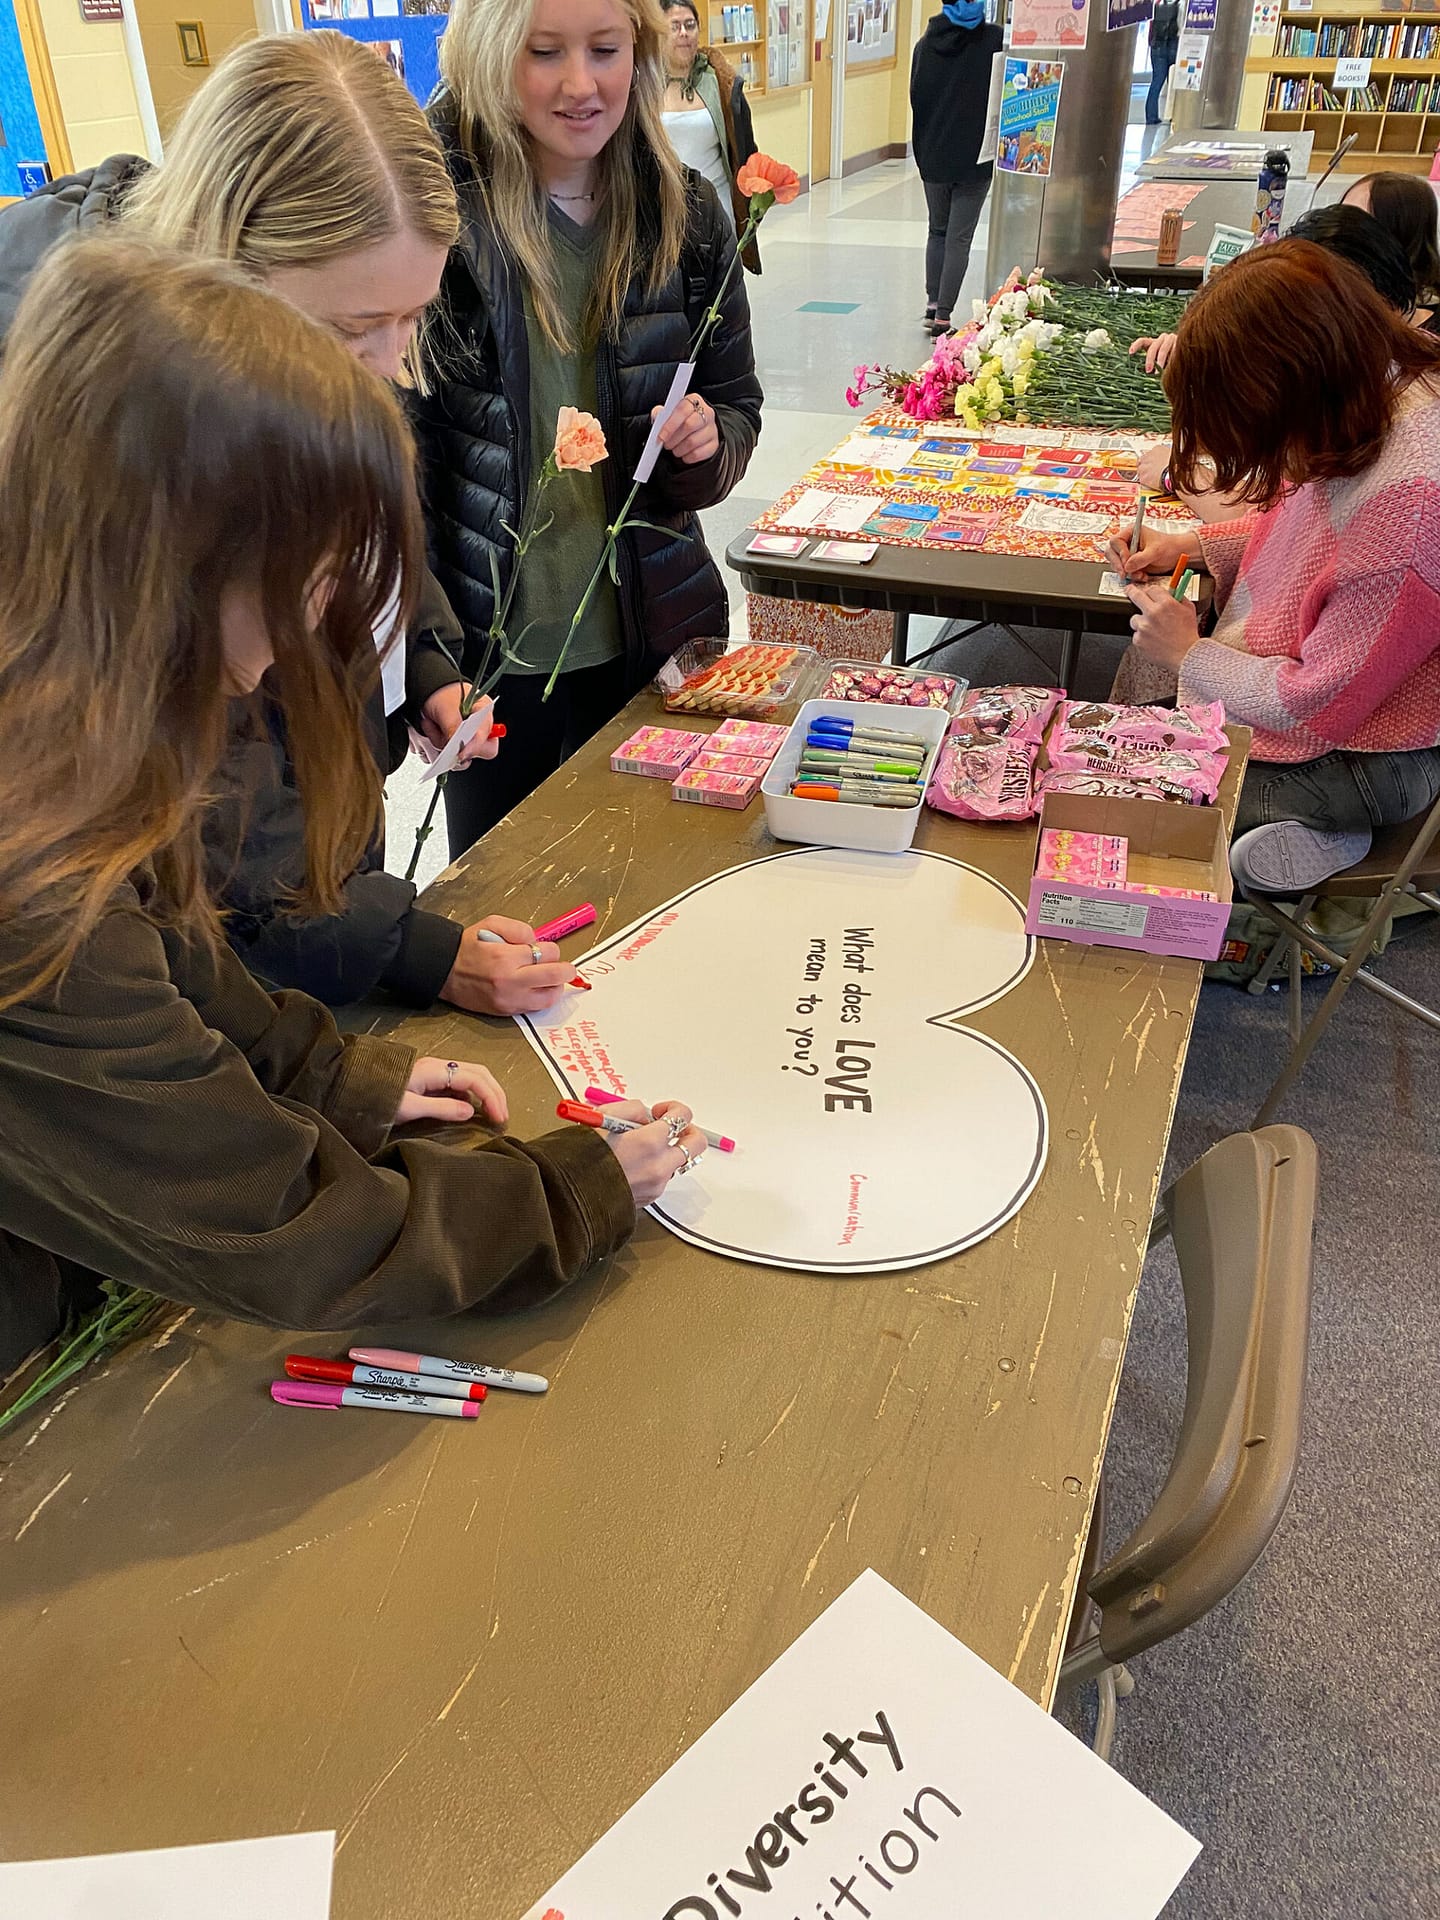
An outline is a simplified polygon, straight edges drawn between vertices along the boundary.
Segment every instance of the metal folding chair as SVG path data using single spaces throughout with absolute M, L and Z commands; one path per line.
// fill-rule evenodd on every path
M 1304 898 L 1293 913 L 1266 896 L 1241 889 L 1244 900 L 1276 928 L 1278 936 L 1266 962 L 1248 990 L 1263 994 L 1282 963 L 1288 961 L 1290 1057 L 1255 1117 L 1255 1128 L 1270 1124 L 1354 981 L 1439 1031 L 1440 1014 L 1369 971 L 1365 964 L 1399 901 L 1408 894 L 1440 913 L 1440 851 L 1440 803 L 1439 799 L 1426 816 L 1377 833 L 1369 853 L 1361 862 L 1329 879 Z M 1373 896 L 1376 902 L 1347 957 L 1331 949 L 1306 922 L 1318 899 Z M 1336 968 L 1336 978 L 1308 1025 L 1304 1023 L 1300 990 L 1302 950 Z
M 1133 1689 L 1124 1663 L 1195 1622 L 1225 1598 L 1256 1564 L 1288 1505 L 1298 1460 L 1308 1336 L 1316 1167 L 1315 1142 L 1299 1128 L 1278 1126 L 1231 1136 L 1212 1148 L 1170 1188 L 1150 1243 L 1173 1236 L 1185 1299 L 1189 1362 L 1183 1422 L 1166 1481 L 1149 1513 L 1120 1549 L 1102 1563 L 1104 1518 L 1103 1481 L 1092 1524 L 1070 1648 L 1059 1671 L 1062 1688 L 1097 1681 L 1101 1698 L 1093 1747 L 1108 1760 L 1114 1731 L 1116 1695 Z

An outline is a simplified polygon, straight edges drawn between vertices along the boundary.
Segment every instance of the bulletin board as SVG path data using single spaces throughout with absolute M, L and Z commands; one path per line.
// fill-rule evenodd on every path
M 301 0 L 304 28 L 335 29 L 365 43 L 397 71 L 419 103 L 426 104 L 439 82 L 437 43 L 448 22 L 449 0 Z
M 899 0 L 846 0 L 846 44 L 845 61 L 848 69 L 894 62 L 897 50 L 897 15 Z

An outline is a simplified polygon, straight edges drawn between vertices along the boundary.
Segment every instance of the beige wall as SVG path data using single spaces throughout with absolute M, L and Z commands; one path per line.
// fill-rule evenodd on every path
M 132 0 L 145 52 L 145 58 L 162 138 L 167 138 L 180 109 L 232 46 L 258 33 L 254 0 Z M 181 20 L 202 22 L 211 66 L 202 68 L 187 67 L 182 61 L 177 23 Z
M 810 173 L 810 89 L 795 89 L 782 92 L 773 96 L 756 96 L 751 103 L 757 144 L 762 151 L 791 166 L 804 178 Z
M 80 16 L 77 0 L 37 0 L 75 168 L 85 168 L 117 152 L 146 153 L 145 140 L 120 22 L 85 22 Z
M 914 39 L 940 4 L 940 0 L 898 0 L 897 55 L 894 66 L 877 70 L 847 71 L 845 82 L 844 151 L 846 160 L 891 147 L 904 146 L 909 140 L 909 71 Z M 775 95 L 751 95 L 751 101 L 757 141 L 762 150 L 792 165 L 804 177 L 811 172 L 811 89 L 787 90 Z M 845 0 L 833 0 L 834 7 L 843 15 Z M 138 0 L 142 8 L 155 0 Z

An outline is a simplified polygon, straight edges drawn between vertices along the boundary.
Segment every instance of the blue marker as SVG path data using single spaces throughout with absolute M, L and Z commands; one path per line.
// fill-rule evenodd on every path
M 885 758 L 923 760 L 927 750 L 923 743 L 891 740 L 857 733 L 844 735 L 812 730 L 807 736 L 806 747 L 837 753 L 852 752 L 873 753 Z
M 925 746 L 925 742 L 915 734 L 881 727 L 836 716 L 814 716 L 809 723 L 809 730 L 847 736 L 856 735 L 885 742 Z

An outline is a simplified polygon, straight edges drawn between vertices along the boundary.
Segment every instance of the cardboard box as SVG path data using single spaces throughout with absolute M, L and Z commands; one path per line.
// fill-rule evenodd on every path
M 1040 827 L 1125 837 L 1129 847 L 1125 886 L 1100 887 L 1036 876 L 1031 883 L 1025 928 L 1033 935 L 1208 961 L 1219 957 L 1233 901 L 1224 812 L 1218 807 L 1053 792 L 1045 797 Z M 1148 884 L 1215 894 L 1214 900 L 1166 898 L 1138 890 Z

